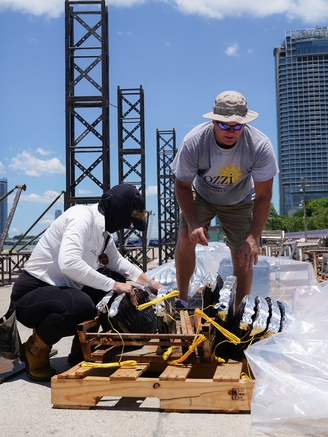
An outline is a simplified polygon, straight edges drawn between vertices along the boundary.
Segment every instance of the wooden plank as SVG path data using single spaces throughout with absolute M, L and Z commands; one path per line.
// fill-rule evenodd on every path
M 205 361 L 210 362 L 212 361 L 213 354 L 212 351 L 213 347 L 211 339 L 211 331 L 213 327 L 213 325 L 209 322 L 205 322 L 202 326 L 202 334 L 205 335 L 206 339 L 200 346 L 197 350 L 202 350 L 202 352 L 205 358 Z
M 138 365 L 134 367 L 124 366 L 121 367 L 114 372 L 109 378 L 112 381 L 120 380 L 118 381 L 127 380 L 137 380 L 138 377 L 148 369 L 149 365 L 149 363 L 145 363 L 141 364 L 139 363 Z
M 239 382 L 240 380 L 242 369 L 243 364 L 239 362 L 231 362 L 233 363 L 218 365 L 213 377 L 213 382 Z
M 62 374 L 60 374 L 56 376 L 60 379 L 74 378 L 86 376 L 89 372 L 88 371 L 84 372 L 78 376 L 76 373 L 77 371 L 82 370 L 80 364 L 78 364 L 76 365 L 70 369 L 61 373 Z M 88 370 L 87 368 L 86 370 Z
M 188 335 L 189 334 L 195 334 L 195 332 L 193 326 L 192 327 L 190 316 L 188 311 L 186 309 L 185 314 L 185 321 Z
M 201 317 L 199 314 L 195 313 L 194 312 L 193 318 L 194 316 L 194 328 L 196 333 L 200 333 L 202 332 L 202 328 Z
M 189 374 L 191 370 L 191 365 L 183 366 L 185 365 L 179 366 L 172 366 L 168 365 L 159 377 L 160 382 L 161 381 L 185 381 Z
M 180 310 L 180 318 L 181 328 L 181 332 L 184 336 L 185 335 L 188 333 L 187 328 L 185 317 L 185 315 L 186 311 L 182 310 Z
M 247 383 L 223 382 L 216 384 L 208 380 L 197 380 L 187 379 L 184 383 L 180 382 L 171 382 L 174 386 L 174 391 L 172 386 L 166 385 L 163 387 L 163 392 L 160 396 L 160 407 L 166 411 L 181 411 L 204 410 L 214 412 L 236 413 L 243 412 L 250 412 L 250 408 L 252 396 L 252 392 L 254 384 L 251 380 Z
M 215 383 L 211 380 L 203 379 L 187 379 L 183 381 L 161 381 L 157 378 L 150 378 L 141 377 L 135 380 L 127 380 L 121 379 L 113 381 L 108 378 L 89 376 L 81 379 L 60 379 L 55 375 L 51 381 L 51 402 L 55 408 L 89 408 L 95 406 L 101 397 L 108 396 L 137 398 L 156 397 L 160 400 L 160 408 L 170 411 L 208 410 L 212 411 L 233 412 L 250 411 L 250 405 L 254 381 L 225 382 Z

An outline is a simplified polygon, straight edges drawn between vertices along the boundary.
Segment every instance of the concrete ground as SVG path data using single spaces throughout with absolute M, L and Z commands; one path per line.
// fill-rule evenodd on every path
M 51 402 L 51 388 L 50 383 L 37 383 L 29 381 L 24 371 L 0 384 L 0 436 L 9 437 L 51 437 L 55 436 L 66 437 L 164 437 L 200 437 L 217 436 L 234 437 L 263 436 L 268 434 L 255 433 L 250 430 L 251 418 L 250 414 L 222 414 L 206 412 L 176 413 L 159 410 L 159 400 L 155 398 L 138 399 L 134 398 L 102 398 L 96 406 L 89 410 L 61 409 L 53 408 Z M 70 348 L 72 337 L 63 338 L 55 347 L 59 353 L 50 359 L 59 374 L 71 367 L 66 362 Z M 0 316 L 4 314 L 8 307 L 11 290 L 11 285 L 0 287 Z M 27 339 L 31 331 L 19 324 L 20 335 L 23 342 Z M 278 432 L 269 435 L 284 437 L 298 435 L 293 433 Z

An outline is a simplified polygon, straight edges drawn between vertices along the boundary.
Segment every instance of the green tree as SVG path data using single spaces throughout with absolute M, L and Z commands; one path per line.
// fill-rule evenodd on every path
M 280 229 L 285 231 L 294 232 L 304 231 L 304 210 L 301 209 L 293 214 L 293 216 L 279 215 L 275 209 L 274 205 L 272 203 L 271 206 L 270 213 L 264 229 L 269 230 L 275 230 Z M 306 208 L 307 230 L 313 230 L 328 228 L 328 198 L 321 198 L 307 202 Z
M 328 198 L 320 198 L 322 199 L 311 200 L 307 205 L 307 215 L 308 229 L 312 230 L 319 229 L 324 229 L 328 227 Z
M 277 212 L 273 204 L 271 202 L 270 212 L 265 226 L 265 230 L 278 230 L 282 229 L 282 221 L 281 217 Z

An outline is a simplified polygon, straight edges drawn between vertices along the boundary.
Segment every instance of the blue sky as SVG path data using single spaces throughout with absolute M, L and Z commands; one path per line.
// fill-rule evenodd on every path
M 177 145 L 191 128 L 204 121 L 201 115 L 211 110 L 216 95 L 228 88 L 245 94 L 249 108 L 260 113 L 253 125 L 270 137 L 276 151 L 277 139 L 275 73 L 273 48 L 281 43 L 287 30 L 296 30 L 328 25 L 328 0 L 278 0 L 271 2 L 255 0 L 115 0 L 107 2 L 109 14 L 111 129 L 111 185 L 117 184 L 117 137 L 116 98 L 117 88 L 144 88 L 145 98 L 147 209 L 155 213 L 153 235 L 157 233 L 157 218 L 156 175 L 153 170 L 156 163 L 156 129 L 165 130 L 176 129 Z M 64 0 L 0 0 L 0 178 L 8 178 L 8 190 L 26 183 L 27 189 L 22 193 L 9 233 L 9 237 L 27 230 L 65 187 L 65 69 Z M 30 233 L 38 234 L 54 220 L 54 209 L 64 209 L 61 198 Z M 278 211 L 278 185 L 276 180 L 273 201 Z M 100 195 L 93 184 L 91 195 Z M 9 198 L 8 211 L 14 197 L 15 191 Z

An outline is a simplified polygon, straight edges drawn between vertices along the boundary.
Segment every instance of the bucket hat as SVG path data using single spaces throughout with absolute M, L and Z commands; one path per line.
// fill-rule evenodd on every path
M 249 109 L 248 109 L 246 100 L 244 96 L 238 92 L 234 91 L 224 91 L 216 97 L 212 112 L 209 112 L 203 115 L 204 118 L 225 122 L 233 122 L 241 124 L 245 124 L 250 122 L 254 120 L 258 117 L 258 113 Z

